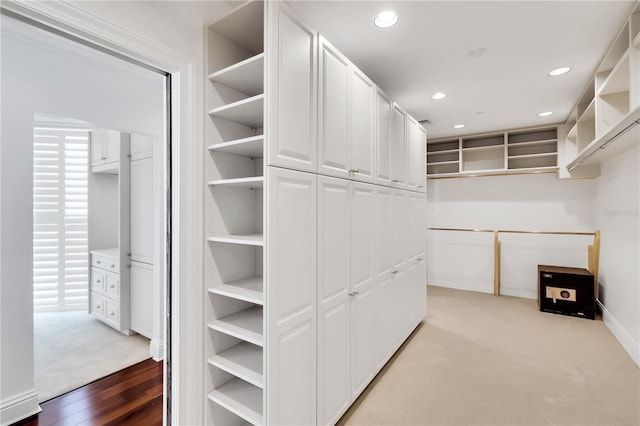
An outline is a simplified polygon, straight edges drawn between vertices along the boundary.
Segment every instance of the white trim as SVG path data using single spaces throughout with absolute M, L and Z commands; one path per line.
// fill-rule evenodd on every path
M 158 340 L 152 339 L 150 342 L 150 354 L 154 361 L 161 361 L 165 359 L 165 344 L 164 340 Z
M 171 371 L 171 424 L 202 424 L 204 413 L 203 389 L 198 386 L 205 372 L 203 353 L 204 337 L 200 320 L 203 316 L 201 296 L 202 292 L 204 248 L 201 243 L 203 232 L 203 168 L 201 151 L 202 131 L 202 94 L 197 89 L 197 81 L 204 81 L 199 58 L 193 58 L 113 24 L 85 11 L 66 1 L 46 2 L 24 2 L 13 0 L 4 0 L 2 8 L 140 62 L 171 73 L 172 125 L 172 206 L 172 260 L 171 269 L 172 315 L 171 368 L 163 371 Z M 167 381 L 165 373 L 165 396 Z
M 602 311 L 602 319 L 604 323 L 616 339 L 629 355 L 638 367 L 640 367 L 640 343 L 635 342 L 633 338 L 623 326 L 603 304 L 600 300 L 596 300 L 598 305 Z
M 5 426 L 10 425 L 18 421 L 36 414 L 42 411 L 38 403 L 38 395 L 34 388 L 32 390 L 22 393 L 0 402 L 0 425 Z
M 429 279 L 430 282 L 427 284 L 430 286 L 448 288 L 460 290 L 471 291 L 482 293 L 493 294 L 493 283 L 471 282 L 462 282 L 443 280 L 435 280 Z
M 534 299 L 538 299 L 538 291 L 536 288 L 535 290 L 518 288 L 512 288 L 500 286 L 500 296 L 510 296 L 523 298 Z

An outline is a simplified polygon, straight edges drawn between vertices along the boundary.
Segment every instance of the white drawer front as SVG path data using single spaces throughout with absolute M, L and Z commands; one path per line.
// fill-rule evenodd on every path
M 99 269 L 95 267 L 91 269 L 91 290 L 105 292 L 105 273 Z
M 105 276 L 106 294 L 112 297 L 119 298 L 120 294 L 120 287 L 119 274 L 109 273 L 108 272 L 104 274 Z
M 103 318 L 105 311 L 105 299 L 96 293 L 92 292 L 91 297 L 91 312 L 94 316 Z
M 119 311 L 119 306 L 117 303 L 107 299 L 105 299 L 105 317 L 108 321 L 113 323 L 117 326 L 119 326 L 120 319 L 119 316 L 120 312 Z
M 119 262 L 115 259 L 97 255 L 92 255 L 92 266 L 100 268 L 114 272 L 119 272 Z

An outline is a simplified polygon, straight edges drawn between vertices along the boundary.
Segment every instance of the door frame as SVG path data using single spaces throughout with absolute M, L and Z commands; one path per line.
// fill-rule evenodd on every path
M 24 2 L 13 0 L 4 0 L 1 5 L 2 13 L 34 24 L 49 31 L 145 67 L 167 73 L 166 111 L 167 175 L 167 253 L 165 285 L 167 299 L 164 371 L 164 424 L 199 424 L 203 407 L 198 385 L 201 380 L 197 366 L 201 365 L 203 337 L 200 332 L 202 313 L 200 292 L 193 290 L 193 286 L 199 286 L 202 281 L 202 251 L 200 241 L 203 234 L 201 177 L 202 167 L 200 144 L 192 142 L 202 140 L 202 131 L 197 113 L 200 109 L 196 90 L 199 67 L 199 60 L 126 30 L 65 2 Z

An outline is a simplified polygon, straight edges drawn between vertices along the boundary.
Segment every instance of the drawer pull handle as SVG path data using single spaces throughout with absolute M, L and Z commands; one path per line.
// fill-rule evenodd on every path
M 395 275 L 396 274 L 400 272 L 397 270 L 393 270 L 395 271 L 390 272 Z
M 96 261 L 97 264 L 101 264 L 101 261 L 99 260 Z
M 115 268 L 115 264 L 111 264 L 110 268 L 111 266 L 111 268 Z
M 359 291 L 355 291 L 348 293 L 349 296 L 353 297 L 359 294 Z
M 419 261 L 422 261 L 423 259 L 424 258 L 420 257 L 416 259 Z
M 397 183 L 401 182 L 397 179 L 395 179 L 391 181 L 393 182 L 391 183 Z
M 109 288 L 115 288 L 115 285 L 113 284 L 109 286 L 111 287 Z
M 99 279 L 95 281 L 97 282 L 95 283 L 101 283 L 101 280 Z
M 110 316 L 114 316 L 116 314 L 114 312 L 110 312 L 109 314 Z
M 351 169 L 350 168 L 349 173 L 354 174 L 361 172 L 358 170 L 360 169 Z

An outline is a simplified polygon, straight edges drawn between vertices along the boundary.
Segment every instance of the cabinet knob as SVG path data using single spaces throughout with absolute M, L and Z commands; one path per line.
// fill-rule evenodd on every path
M 349 296 L 353 297 L 359 294 L 359 291 L 355 291 L 348 293 Z
M 394 270 L 390 272 L 395 275 L 396 274 L 400 272 L 398 270 Z
M 99 303 L 97 306 L 96 304 L 96 309 L 100 309 L 101 307 L 101 306 Z
M 360 169 L 351 169 L 350 168 L 349 173 L 353 174 L 361 172 L 358 170 Z
M 393 182 L 391 183 L 397 183 L 401 182 L 397 179 L 395 179 L 391 181 Z
M 95 281 L 97 282 L 95 283 L 101 283 L 101 280 L 99 279 Z
M 111 268 L 115 268 L 115 264 L 111 264 L 110 268 L 111 266 Z
M 115 314 L 113 311 L 109 313 L 110 316 L 114 316 Z
M 101 264 L 101 261 L 99 260 L 96 261 L 97 264 Z
M 115 286 L 116 285 L 112 284 L 111 283 L 110 288 L 115 288 Z
M 422 261 L 424 259 L 422 257 L 418 257 L 417 259 L 418 261 Z

